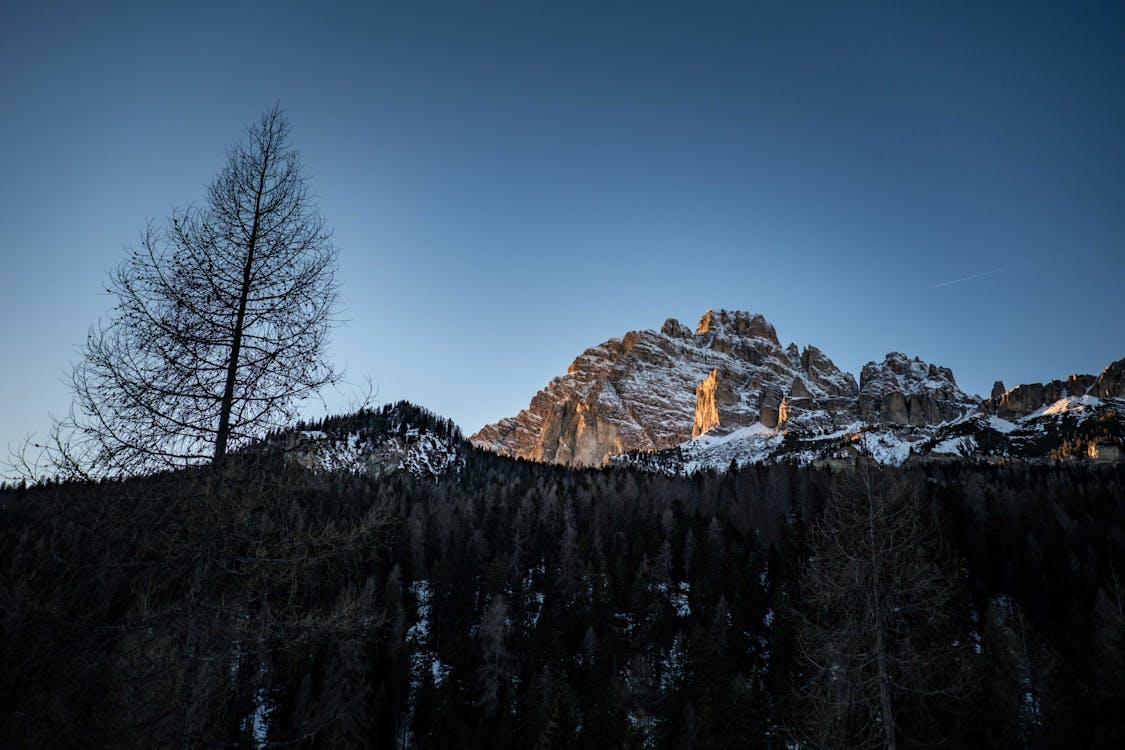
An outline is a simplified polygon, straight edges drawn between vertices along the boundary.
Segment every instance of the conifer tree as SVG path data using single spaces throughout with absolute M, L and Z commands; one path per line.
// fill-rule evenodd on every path
M 294 420 L 296 403 L 339 377 L 324 356 L 336 304 L 336 250 L 317 208 L 298 154 L 289 144 L 289 123 L 276 105 L 247 130 L 245 139 L 228 150 L 226 164 L 207 189 L 204 203 L 173 212 L 165 228 L 150 223 L 122 263 L 111 272 L 107 290 L 116 300 L 107 318 L 91 328 L 79 362 L 69 378 L 76 401 L 69 418 L 55 423 L 52 461 L 63 474 L 128 475 L 211 460 L 220 464 L 228 452 Z

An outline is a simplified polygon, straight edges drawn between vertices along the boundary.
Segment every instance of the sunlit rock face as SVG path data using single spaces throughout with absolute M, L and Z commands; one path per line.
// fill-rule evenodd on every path
M 720 424 L 716 394 L 719 389 L 719 372 L 716 368 L 696 387 L 696 405 L 695 420 L 693 426 L 692 437 L 698 437 Z M 731 390 L 728 383 L 724 383 L 724 389 L 718 398 L 725 402 L 724 406 L 737 402 L 737 397 Z
M 470 439 L 474 444 L 506 455 L 576 466 L 602 465 L 612 456 L 628 451 L 652 451 L 668 448 L 703 434 L 762 424 L 773 429 L 783 423 L 814 429 L 832 429 L 854 422 L 858 389 L 854 377 L 841 371 L 817 348 L 782 347 L 773 326 L 764 317 L 741 311 L 706 311 L 694 331 L 671 318 L 659 330 L 633 331 L 589 349 L 573 361 L 566 375 L 552 380 L 520 414 L 487 426 Z
M 761 316 L 741 311 L 707 311 L 694 329 L 669 318 L 659 330 L 633 331 L 586 350 L 570 366 L 566 375 L 553 379 L 519 414 L 488 425 L 470 439 L 475 445 L 511 456 L 575 466 L 601 466 L 611 459 L 677 471 L 767 460 L 848 460 L 861 453 L 895 465 L 916 456 L 926 460 L 948 460 L 965 455 L 1046 460 L 1070 438 L 1067 426 L 1119 410 L 1125 395 L 1125 359 L 1113 363 L 1098 376 L 1078 375 L 1044 384 L 1027 384 L 1008 390 L 998 381 L 987 400 L 961 391 L 949 369 L 895 352 L 863 367 L 859 384 L 815 346 L 782 345 L 773 326 Z M 1125 444 L 1125 436 L 1099 434 L 1101 442 L 1089 443 L 1100 461 Z

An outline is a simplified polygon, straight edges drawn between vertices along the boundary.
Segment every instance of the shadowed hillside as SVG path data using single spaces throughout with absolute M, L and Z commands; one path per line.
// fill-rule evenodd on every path
M 1125 567 L 1125 479 L 1119 466 L 929 464 L 894 470 L 860 463 L 843 472 L 774 464 L 682 478 L 629 469 L 579 470 L 506 459 L 460 444 L 458 471 L 364 473 L 312 470 L 286 458 L 241 456 L 221 480 L 190 471 L 125 481 L 5 489 L 0 497 L 1 745 L 24 747 L 110 746 L 635 747 L 784 746 L 829 735 L 848 746 L 889 725 L 903 746 L 933 742 L 956 746 L 1116 746 L 1123 737 L 1125 634 L 1120 577 Z M 887 672 L 886 703 L 869 704 L 843 687 L 878 683 L 879 675 L 848 657 L 869 647 L 877 633 L 897 672 Z M 879 623 L 839 608 L 877 592 L 886 610 Z M 452 436 L 447 424 L 419 410 L 411 426 Z M 856 524 L 871 531 L 874 547 L 847 529 Z M 332 421 L 309 429 L 353 429 Z

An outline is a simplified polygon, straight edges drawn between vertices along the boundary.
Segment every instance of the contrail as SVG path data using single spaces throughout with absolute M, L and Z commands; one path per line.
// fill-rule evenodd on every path
M 1029 265 L 1030 261 L 1016 264 L 1009 265 L 957 279 L 935 284 L 933 288 L 939 288 L 979 278 Z

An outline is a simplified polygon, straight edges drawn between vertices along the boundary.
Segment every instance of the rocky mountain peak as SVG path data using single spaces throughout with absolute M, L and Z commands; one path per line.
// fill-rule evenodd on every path
M 677 319 L 670 318 L 666 320 L 661 329 L 661 333 L 666 336 L 674 338 L 686 339 L 690 338 L 693 334 L 690 328 L 680 323 Z
M 1003 382 L 999 380 L 994 383 L 991 392 L 991 398 L 996 399 L 1005 394 L 1006 388 Z
M 780 343 L 773 325 L 768 322 L 761 314 L 754 314 L 744 311 L 730 311 L 723 309 L 716 312 L 712 310 L 706 311 L 700 319 L 695 332 L 697 336 L 710 335 L 729 337 L 754 337 L 764 339 L 780 348 Z
M 667 319 L 659 330 L 633 331 L 590 348 L 576 358 L 565 376 L 552 380 L 519 415 L 487 426 L 471 438 L 476 445 L 514 456 L 573 465 L 599 465 L 620 452 L 663 450 L 704 434 L 723 434 L 757 425 L 772 430 L 783 424 L 804 429 L 836 429 L 856 421 L 858 388 L 852 375 L 842 372 L 821 350 L 811 346 L 782 348 L 774 327 L 761 314 L 721 309 L 704 312 L 694 333 L 675 319 Z
M 842 371 L 820 350 L 815 346 L 807 345 L 801 353 L 798 365 L 808 381 L 824 390 L 826 394 L 836 397 L 854 398 L 858 394 L 859 388 L 853 375 Z
M 1125 358 L 1121 358 L 1108 365 L 1099 376 L 1094 387 L 1095 395 L 1100 398 L 1125 398 Z
M 1044 383 L 1027 383 L 1018 385 L 1011 389 L 1006 389 L 1000 380 L 994 386 L 990 397 L 981 402 L 982 411 L 1010 420 L 1023 418 L 1064 398 L 1073 398 L 1088 395 L 1101 399 L 1116 398 L 1125 398 L 1125 357 L 1109 364 L 1098 376 L 1090 374 L 1072 374 L 1065 379 L 1059 379 Z
M 889 352 L 881 362 L 868 362 L 861 370 L 859 382 L 814 345 L 781 347 L 775 328 L 762 315 L 714 308 L 704 313 L 694 331 L 671 317 L 657 330 L 632 331 L 586 350 L 573 361 L 566 375 L 554 379 L 535 395 L 526 410 L 483 428 L 469 440 L 477 446 L 512 456 L 576 466 L 598 466 L 623 453 L 656 453 L 674 448 L 686 455 L 717 445 L 823 441 L 867 441 L 871 450 L 901 461 L 915 443 L 981 412 L 1006 418 L 1031 413 L 1053 394 L 1083 392 L 1106 398 L 1125 398 L 1125 359 L 1109 365 L 1100 377 L 1081 375 L 1044 385 L 1020 386 L 1007 392 L 999 382 L 986 402 L 961 390 L 950 369 L 898 352 Z
M 881 363 L 869 362 L 861 370 L 859 399 L 861 417 L 867 422 L 906 425 L 934 424 L 958 418 L 974 408 L 980 399 L 967 394 L 958 387 L 950 369 L 926 362 L 917 357 L 911 358 L 901 352 L 889 352 Z
M 667 319 L 659 330 L 633 331 L 586 350 L 571 364 L 566 375 L 550 382 L 519 415 L 487 426 L 471 438 L 475 444 L 509 455 L 573 465 L 599 465 L 622 451 L 665 449 L 709 431 L 730 430 L 762 422 L 773 427 L 792 413 L 830 425 L 834 421 L 822 413 L 810 414 L 837 394 L 855 390 L 854 379 L 843 374 L 816 349 L 813 369 L 802 367 L 795 349 L 782 350 L 775 329 L 762 315 L 721 309 L 706 311 L 694 332 L 675 319 Z M 785 400 L 792 390 L 798 409 L 789 409 Z

